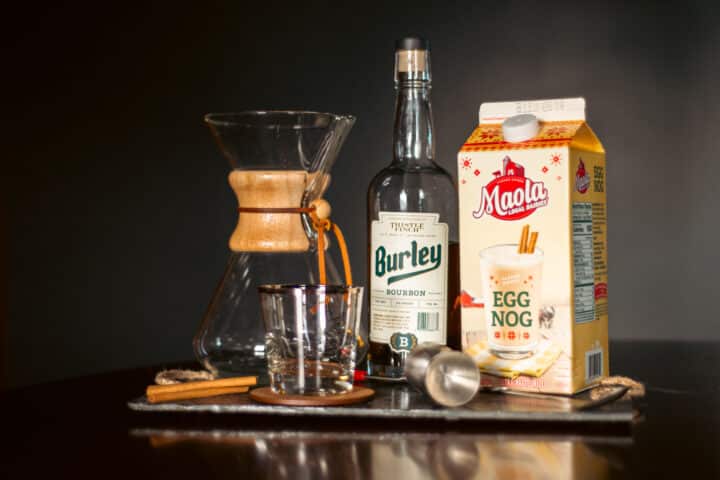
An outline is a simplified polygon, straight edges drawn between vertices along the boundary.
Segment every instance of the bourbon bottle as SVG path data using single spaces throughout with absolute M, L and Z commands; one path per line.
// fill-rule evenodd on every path
M 369 287 L 370 348 L 368 358 L 368 374 L 377 377 L 402 378 L 405 360 L 411 349 L 420 342 L 431 341 L 457 347 L 459 342 L 459 318 L 451 313 L 458 289 L 457 194 L 451 175 L 435 162 L 434 136 L 430 97 L 431 81 L 429 42 L 418 38 L 405 38 L 397 42 L 395 54 L 395 86 L 397 93 L 393 140 L 394 148 L 392 162 L 374 177 L 368 189 Z

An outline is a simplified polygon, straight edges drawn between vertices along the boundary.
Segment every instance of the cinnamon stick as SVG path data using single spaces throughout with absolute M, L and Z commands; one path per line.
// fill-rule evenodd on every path
M 518 247 L 518 252 L 519 254 L 526 253 L 527 251 L 527 245 L 529 230 L 529 225 L 527 224 L 525 225 L 524 225 L 522 230 L 521 237 Z
M 188 390 L 184 391 L 168 392 L 155 393 L 147 392 L 147 398 L 150 403 L 156 403 L 173 401 L 217 396 L 222 395 L 241 393 L 246 393 L 250 388 L 243 386 L 241 387 L 226 387 Z
M 538 232 L 531 232 L 526 253 L 532 254 L 534 251 L 538 236 Z
M 253 376 L 248 376 L 244 377 L 234 377 L 215 380 L 187 382 L 167 385 L 151 385 L 147 387 L 147 394 L 173 393 L 178 392 L 183 392 L 195 390 L 206 390 L 214 388 L 239 387 L 247 387 L 256 385 L 257 381 L 257 377 Z

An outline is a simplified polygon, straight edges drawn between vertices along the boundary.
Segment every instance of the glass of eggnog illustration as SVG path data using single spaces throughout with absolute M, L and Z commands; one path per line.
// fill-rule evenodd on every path
M 492 353 L 500 358 L 519 359 L 534 355 L 540 337 L 539 320 L 542 303 L 541 293 L 542 283 L 543 251 L 535 247 L 537 233 L 533 233 L 529 240 L 526 226 L 520 244 L 502 244 L 489 247 L 480 252 L 480 271 L 489 348 Z

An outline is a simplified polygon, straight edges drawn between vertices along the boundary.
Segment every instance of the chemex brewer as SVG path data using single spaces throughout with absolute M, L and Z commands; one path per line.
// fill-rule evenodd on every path
M 585 120 L 585 101 L 581 98 L 536 101 L 485 103 L 480 107 L 480 122 L 458 153 L 458 175 L 461 283 L 462 341 L 464 350 L 472 356 L 483 373 L 483 386 L 499 386 L 541 392 L 571 394 L 595 384 L 608 373 L 607 261 L 606 242 L 605 151 Z

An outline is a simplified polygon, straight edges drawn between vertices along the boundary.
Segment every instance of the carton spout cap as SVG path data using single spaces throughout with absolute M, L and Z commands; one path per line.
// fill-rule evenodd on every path
M 520 114 L 508 118 L 503 121 L 502 127 L 504 140 L 510 143 L 518 143 L 532 139 L 538 134 L 540 128 L 538 118 L 532 114 Z

